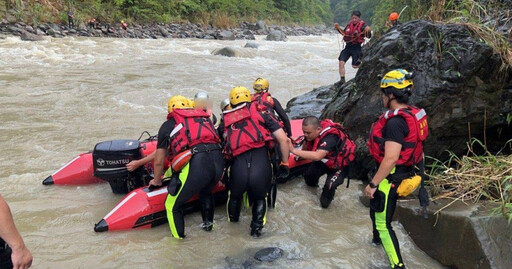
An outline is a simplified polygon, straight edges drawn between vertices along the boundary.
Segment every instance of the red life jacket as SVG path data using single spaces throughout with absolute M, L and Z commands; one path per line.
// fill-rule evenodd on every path
M 256 93 L 251 96 L 251 99 L 253 103 L 257 103 L 259 105 L 259 109 L 264 110 L 271 110 L 272 113 L 274 113 L 274 102 L 272 96 L 267 92 L 259 92 L 261 93 Z
M 356 146 L 354 142 L 346 135 L 344 129 L 340 123 L 336 123 L 329 119 L 321 121 L 321 126 L 323 130 L 321 131 L 319 136 L 313 141 L 306 141 L 304 148 L 304 150 L 315 151 L 318 149 L 320 141 L 328 135 L 332 134 L 336 135 L 339 139 L 339 141 L 335 151 L 329 152 L 323 160 L 322 160 L 326 165 L 329 169 L 334 169 L 338 170 L 347 167 L 355 158 L 355 154 Z
M 427 116 L 425 110 L 412 106 L 408 106 L 408 108 L 391 110 L 387 111 L 379 117 L 378 121 L 373 124 L 367 144 L 369 151 L 373 158 L 380 164 L 384 157 L 384 144 L 385 142 L 382 133 L 382 131 L 387 121 L 391 118 L 396 116 L 400 116 L 405 119 L 407 125 L 410 133 L 404 139 L 400 155 L 396 165 L 411 166 L 419 163 L 423 157 L 423 141 L 428 137 L 428 129 Z
M 174 156 L 199 144 L 216 144 L 221 142 L 221 141 L 208 115 L 204 110 L 188 109 L 175 109 L 169 114 L 176 122 L 175 126 L 171 134 L 170 156 Z
M 251 96 L 251 98 L 252 102 L 257 104 L 257 107 L 259 111 L 268 111 L 270 116 L 279 123 L 280 127 L 284 129 L 284 124 L 282 120 L 276 115 L 275 111 L 274 100 L 270 94 L 271 93 L 265 92 L 261 92 L 263 93 L 256 93 Z
M 362 44 L 364 41 L 364 36 L 363 31 L 365 30 L 360 28 L 366 23 L 362 20 L 356 23 L 352 22 L 351 20 L 344 30 L 345 34 L 343 40 L 347 43 L 349 43 L 357 45 Z
M 235 157 L 251 149 L 260 148 L 266 146 L 272 147 L 273 138 L 271 133 L 265 126 L 265 121 L 257 107 L 257 103 L 250 103 L 224 112 L 224 132 L 225 142 L 224 153 L 229 157 Z

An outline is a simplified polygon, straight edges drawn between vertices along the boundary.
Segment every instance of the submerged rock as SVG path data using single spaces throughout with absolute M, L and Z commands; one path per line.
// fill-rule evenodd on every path
M 220 55 L 230 57 L 246 57 L 250 58 L 255 56 L 255 55 L 252 49 L 248 49 L 229 47 L 230 46 L 219 49 L 215 49 L 212 53 L 214 55 Z
M 474 269 L 479 268 L 509 268 L 512 264 L 512 227 L 502 215 L 491 216 L 492 213 L 485 209 L 483 204 L 466 205 L 460 202 L 445 209 L 435 216 L 434 213 L 452 200 L 443 200 L 439 203 L 430 206 L 428 210 L 429 219 L 425 220 L 421 215 L 417 199 L 407 201 L 399 201 L 397 207 L 397 217 L 417 246 L 427 253 L 427 254 L 441 263 L 452 268 Z
M 244 47 L 245 48 L 252 48 L 257 49 L 259 46 L 259 44 L 254 42 L 247 42 Z
M 275 247 L 268 247 L 270 248 L 265 248 L 258 251 L 254 256 L 255 259 L 259 261 L 266 262 L 271 262 L 282 257 L 283 253 L 283 250 L 279 248 Z

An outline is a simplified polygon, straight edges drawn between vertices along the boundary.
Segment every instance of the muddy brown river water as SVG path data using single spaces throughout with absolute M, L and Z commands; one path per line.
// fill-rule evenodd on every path
M 269 78 L 272 93 L 285 105 L 290 98 L 319 86 L 331 84 L 338 79 L 337 70 L 338 42 L 335 35 L 318 37 L 290 37 L 288 42 L 267 42 L 258 37 L 259 49 L 244 52 L 244 57 L 232 58 L 210 55 L 213 49 L 225 46 L 243 47 L 246 41 L 212 41 L 177 39 L 156 40 L 86 39 L 78 38 L 50 39 L 35 43 L 20 41 L 18 37 L 0 38 L 0 192 L 10 205 L 18 227 L 34 256 L 34 268 L 241 268 L 260 247 L 277 246 L 284 250 L 284 257 L 272 263 L 254 263 L 252 268 L 387 268 L 388 264 L 383 248 L 371 246 L 371 223 L 367 209 L 359 203 L 360 188 L 355 180 L 348 190 L 341 186 L 329 210 L 321 209 L 318 202 L 319 190 L 308 188 L 300 177 L 279 187 L 277 208 L 269 213 L 264 236 L 258 240 L 249 236 L 250 211 L 243 211 L 240 224 L 228 223 L 224 205 L 217 206 L 214 232 L 206 233 L 199 228 L 200 214 L 196 213 L 186 217 L 186 240 L 172 239 L 167 224 L 148 230 L 95 233 L 92 227 L 123 198 L 112 193 L 108 184 L 81 186 L 42 186 L 41 181 L 80 152 L 91 150 L 97 142 L 122 138 L 136 139 L 144 129 L 155 135 L 166 114 L 166 102 L 171 95 L 179 93 L 191 97 L 199 90 L 208 91 L 217 108 L 221 99 L 226 98 L 231 87 L 239 85 L 250 87 L 255 77 Z M 399 223 L 394 223 L 408 268 L 444 268 L 415 246 Z M 347 78 L 354 77 L 355 71 L 349 68 Z

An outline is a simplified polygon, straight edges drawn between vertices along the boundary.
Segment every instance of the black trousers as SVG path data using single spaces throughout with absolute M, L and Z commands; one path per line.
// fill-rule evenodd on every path
M 338 170 L 330 169 L 321 161 L 315 161 L 317 162 L 312 162 L 304 174 L 304 178 L 307 185 L 313 187 L 318 187 L 319 179 L 322 175 L 327 174 L 327 178 L 323 187 L 322 194 L 320 198 L 321 205 L 323 208 L 327 208 L 333 200 L 336 190 L 339 185 L 343 184 L 344 178 L 348 176 L 348 169 Z
M 184 238 L 184 220 L 182 206 L 198 192 L 199 196 L 203 218 L 203 222 L 213 222 L 214 206 L 214 198 L 212 192 L 213 189 L 220 179 L 222 175 L 224 165 L 223 156 L 221 150 L 216 150 L 209 152 L 200 152 L 193 155 L 188 166 L 183 169 L 179 176 L 182 183 L 181 189 L 176 196 L 168 196 L 165 204 L 170 228 L 173 236 L 177 238 Z
M 251 227 L 262 227 L 264 223 L 267 206 L 265 200 L 271 184 L 272 178 L 272 168 L 268 151 L 266 147 L 261 148 L 252 149 L 234 158 L 231 168 L 230 174 L 228 207 L 229 221 L 236 222 L 239 218 L 241 207 L 241 201 L 244 193 L 247 192 L 251 201 L 253 201 L 252 220 Z

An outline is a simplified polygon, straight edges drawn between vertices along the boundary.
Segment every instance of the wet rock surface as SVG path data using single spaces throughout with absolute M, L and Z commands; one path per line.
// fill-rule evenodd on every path
M 230 256 L 223 258 L 226 264 L 225 268 L 234 269 L 264 268 L 274 267 L 272 262 L 273 262 L 283 257 L 284 252 L 281 248 L 275 247 L 269 247 L 261 249 L 251 249 L 245 250 L 235 257 L 230 257 Z
M 512 228 L 502 215 L 492 215 L 483 203 L 468 205 L 457 203 L 445 209 L 435 216 L 434 213 L 452 200 L 441 200 L 428 208 L 429 219 L 425 220 L 422 216 L 417 198 L 416 200 L 399 201 L 397 206 L 396 215 L 400 222 L 408 232 L 415 244 L 433 258 L 451 268 L 471 269 L 476 268 L 509 268 L 512 264 Z
M 287 40 L 287 36 L 286 35 L 283 31 L 277 30 L 273 30 L 267 35 L 266 40 L 271 41 L 285 41 Z
M 286 110 L 290 118 L 294 119 L 303 118 L 309 115 L 320 117 L 323 109 L 332 99 L 337 93 L 337 89 L 335 85 L 329 85 L 313 89 L 313 91 L 297 96 L 293 98 L 287 103 Z
M 188 38 L 209 39 L 230 40 L 239 39 L 254 40 L 256 35 L 271 35 L 271 37 L 282 41 L 286 40 L 286 36 L 315 35 L 319 35 L 327 33 L 334 33 L 334 30 L 323 25 L 310 27 L 294 27 L 273 25 L 268 26 L 262 21 L 251 23 L 245 22 L 236 27 L 229 29 L 221 29 L 206 25 L 202 25 L 189 23 L 177 24 L 156 24 L 146 25 L 130 24 L 126 30 L 122 29 L 121 24 L 97 24 L 92 27 L 87 26 L 83 23 L 75 22 L 79 26 L 72 29 L 63 24 L 58 25 L 53 23 L 36 25 L 29 25 L 22 22 L 12 22 L 3 19 L 0 23 L 0 33 L 20 36 L 25 31 L 38 35 L 46 35 L 54 37 L 77 36 L 100 37 L 129 38 L 149 39 L 166 38 Z
M 368 170 L 375 165 L 369 155 L 365 144 L 371 125 L 384 111 L 378 77 L 393 69 L 404 68 L 415 73 L 413 93 L 409 103 L 426 109 L 429 119 L 430 134 L 425 144 L 425 154 L 442 160 L 448 157 L 447 150 L 459 155 L 467 153 L 468 134 L 483 141 L 485 130 L 488 148 L 492 151 L 498 151 L 512 135 L 512 126 L 507 123 L 507 115 L 512 115 L 512 69 L 503 70 L 500 58 L 493 52 L 492 48 L 473 36 L 465 26 L 453 24 L 437 24 L 427 21 L 420 20 L 408 22 L 393 29 L 364 49 L 363 61 L 354 79 L 335 89 L 335 93 L 332 99 L 314 100 L 309 111 L 314 111 L 315 107 L 326 104 L 322 112 L 322 118 L 329 118 L 342 123 L 358 147 L 355 168 L 357 178 L 365 179 Z M 287 109 L 295 117 L 304 115 L 293 111 L 300 111 L 305 102 L 314 97 L 316 89 L 311 93 L 292 99 Z
M 255 54 L 256 50 L 248 48 L 244 48 L 236 47 L 238 48 L 228 46 L 223 48 L 213 50 L 212 53 L 214 55 L 219 55 L 229 57 L 240 57 L 251 58 L 255 56 Z

